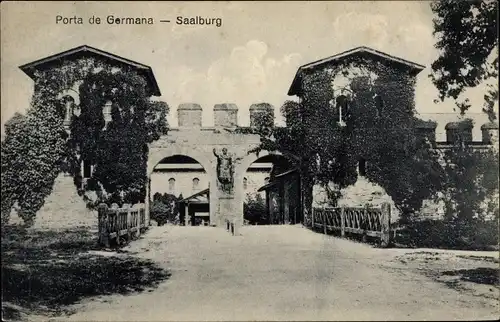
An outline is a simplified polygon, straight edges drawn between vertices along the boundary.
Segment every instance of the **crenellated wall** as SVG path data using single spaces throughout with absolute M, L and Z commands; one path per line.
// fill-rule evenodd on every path
M 203 112 L 203 108 L 200 104 L 192 103 L 182 103 L 177 107 L 178 123 L 179 128 L 197 128 L 202 127 L 203 120 L 202 116 Z M 219 104 L 215 104 L 213 108 L 214 126 L 216 128 L 234 128 L 242 125 L 238 123 L 238 113 L 239 109 L 237 105 L 232 103 L 223 103 Z M 274 108 L 271 104 L 265 103 L 259 103 L 257 104 L 252 104 L 249 109 L 250 115 L 250 126 L 252 127 L 256 125 L 256 121 L 261 114 L 269 114 L 274 124 L 275 117 L 274 112 Z
M 471 142 L 476 144 L 480 144 L 497 147 L 499 136 L 498 132 L 499 130 L 498 124 L 494 122 L 489 122 L 481 125 L 481 140 L 474 140 L 473 132 L 475 126 L 472 119 L 466 119 L 461 121 L 450 122 L 445 125 L 446 137 L 445 141 L 436 140 L 436 134 L 437 122 L 433 121 L 420 121 L 416 126 L 417 132 L 428 138 L 430 142 L 436 143 L 439 145 L 449 145 L 455 143 L 459 138 L 465 142 Z

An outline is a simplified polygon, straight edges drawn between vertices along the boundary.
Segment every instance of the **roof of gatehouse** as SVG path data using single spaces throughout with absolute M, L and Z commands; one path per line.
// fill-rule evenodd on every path
M 135 61 L 107 52 L 87 45 L 83 45 L 40 59 L 18 67 L 31 78 L 34 79 L 34 72 L 37 70 L 46 70 L 67 60 L 72 60 L 83 57 L 94 57 L 102 60 L 109 61 L 114 65 L 131 67 L 146 78 L 152 95 L 157 96 L 162 95 L 151 67 Z
M 301 78 L 304 71 L 310 70 L 327 66 L 333 66 L 345 60 L 346 58 L 356 56 L 374 59 L 397 67 L 401 69 L 406 70 L 412 75 L 416 75 L 425 68 L 425 66 L 394 56 L 385 53 L 365 46 L 361 46 L 340 53 L 335 55 L 324 58 L 304 65 L 299 67 L 293 80 L 288 92 L 288 95 L 301 95 Z

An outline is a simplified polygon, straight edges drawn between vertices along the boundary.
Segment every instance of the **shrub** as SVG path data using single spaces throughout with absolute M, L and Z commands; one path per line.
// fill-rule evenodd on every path
M 244 219 L 248 220 L 252 224 L 263 224 L 267 223 L 267 212 L 266 205 L 265 201 L 260 194 L 256 194 L 253 196 L 248 193 L 246 202 L 244 204 Z
M 165 194 L 156 193 L 153 198 L 150 208 L 150 213 L 151 219 L 155 220 L 160 227 L 166 223 L 179 224 L 179 211 L 177 201 L 180 199 L 170 194 L 165 193 Z
M 489 221 L 477 220 L 473 221 L 469 225 L 460 227 L 456 222 L 445 220 L 423 220 L 413 222 L 400 229 L 396 235 L 395 243 L 415 247 L 443 248 L 458 249 L 483 250 L 491 248 L 498 244 L 498 221 L 494 220 Z

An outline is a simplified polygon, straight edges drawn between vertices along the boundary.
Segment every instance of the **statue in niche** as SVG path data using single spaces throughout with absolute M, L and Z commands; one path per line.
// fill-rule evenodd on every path
M 234 169 L 235 163 L 241 160 L 243 158 L 239 157 L 238 158 L 233 155 L 228 153 L 227 148 L 222 148 L 222 153 L 218 154 L 214 147 L 213 152 L 217 160 L 217 173 L 218 181 L 222 190 L 228 194 L 232 193 L 234 185 Z

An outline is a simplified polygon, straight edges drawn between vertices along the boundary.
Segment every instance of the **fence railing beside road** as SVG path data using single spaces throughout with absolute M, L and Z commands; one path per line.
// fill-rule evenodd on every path
M 121 244 L 124 239 L 130 240 L 134 237 L 139 237 L 141 233 L 149 226 L 149 219 L 147 215 L 145 205 L 141 203 L 132 206 L 125 204 L 122 208 L 118 208 L 118 204 L 113 204 L 110 209 L 106 204 L 100 204 L 98 208 L 99 244 L 109 248 L 112 243 Z
M 363 238 L 367 236 L 377 238 L 381 246 L 386 247 L 390 244 L 391 239 L 390 216 L 390 204 L 384 203 L 380 208 L 368 207 L 332 207 L 324 208 L 314 207 L 312 214 L 312 227 L 322 229 L 325 234 L 329 232 L 338 232 L 342 238 L 347 234 L 352 235 L 357 235 Z

